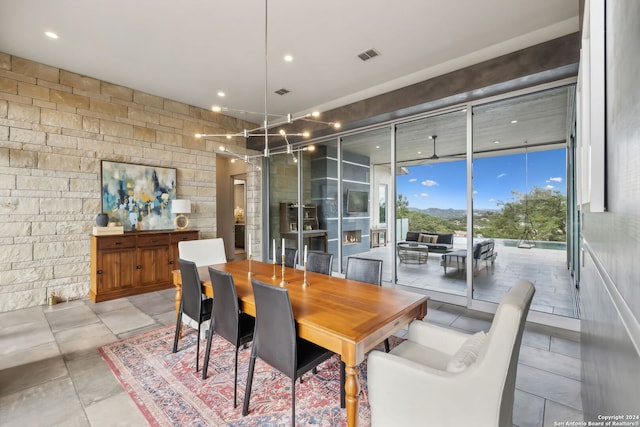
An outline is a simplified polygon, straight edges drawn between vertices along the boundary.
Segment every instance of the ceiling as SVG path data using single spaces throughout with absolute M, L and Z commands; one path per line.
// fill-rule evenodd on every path
M 407 0 L 392 2 L 364 0 L 270 0 L 267 9 L 267 53 L 265 57 L 265 0 L 226 1 L 216 0 L 0 0 L 0 51 L 203 108 L 220 105 L 245 112 L 227 113 L 259 124 L 264 119 L 266 86 L 266 109 L 270 114 L 305 113 L 316 109 L 323 111 L 383 93 L 529 46 L 578 31 L 578 0 Z M 381 55 L 364 62 L 357 55 L 375 48 Z M 59 34 L 57 41 L 44 36 L 45 30 Z M 282 87 L 291 92 L 283 96 L 273 93 Z M 293 62 L 284 62 L 284 54 L 293 55 Z M 225 91 L 226 97 L 220 98 L 217 91 Z

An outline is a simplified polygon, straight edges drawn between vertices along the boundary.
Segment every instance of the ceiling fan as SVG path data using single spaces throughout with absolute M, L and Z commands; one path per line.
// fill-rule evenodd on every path
M 428 138 L 433 140 L 433 155 L 428 158 L 430 160 L 435 160 L 439 159 L 439 157 L 436 153 L 436 143 L 437 135 L 432 135 Z

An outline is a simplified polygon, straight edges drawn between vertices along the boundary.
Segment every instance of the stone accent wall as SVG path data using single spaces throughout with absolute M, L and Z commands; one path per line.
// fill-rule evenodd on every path
M 211 133 L 236 132 L 254 125 L 185 104 L 6 54 L 0 52 L 0 312 L 44 304 L 52 291 L 63 300 L 85 297 L 89 289 L 89 236 L 96 214 L 101 211 L 100 168 L 101 159 L 177 168 L 178 195 L 192 201 L 191 227 L 200 230 L 203 238 L 216 237 L 216 190 L 214 141 L 194 138 L 194 133 Z M 248 168 L 249 200 L 247 223 L 255 230 L 260 224 L 260 199 L 254 195 L 260 187 L 260 174 Z

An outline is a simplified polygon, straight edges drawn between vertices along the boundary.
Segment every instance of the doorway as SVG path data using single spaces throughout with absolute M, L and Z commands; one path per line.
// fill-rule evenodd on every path
M 234 251 L 237 259 L 245 255 L 246 243 L 246 225 L 245 221 L 246 207 L 246 174 L 233 176 L 234 184 L 234 209 L 233 213 L 234 217 Z

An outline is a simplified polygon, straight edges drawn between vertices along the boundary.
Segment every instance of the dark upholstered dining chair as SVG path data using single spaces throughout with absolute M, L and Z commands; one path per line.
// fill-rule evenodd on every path
M 203 322 L 211 319 L 213 302 L 212 298 L 203 298 L 201 283 L 196 263 L 179 258 L 178 262 L 181 275 L 182 285 L 182 297 L 177 318 L 173 349 L 173 353 L 177 352 L 178 343 L 180 335 L 182 319 L 183 314 L 185 314 L 198 323 L 197 331 L 196 352 L 196 372 L 199 372 L 199 351 L 201 326 Z
M 206 379 L 212 338 L 214 332 L 235 346 L 234 385 L 234 409 L 237 405 L 237 387 L 238 353 L 239 347 L 252 340 L 254 331 L 255 322 L 255 318 L 247 314 L 240 311 L 237 293 L 233 278 L 230 273 L 220 271 L 210 267 L 208 269 L 215 297 L 213 302 L 214 306 L 212 326 L 209 331 L 209 336 L 205 356 L 202 379 Z
M 331 275 L 332 270 L 333 254 L 329 253 L 315 252 L 309 252 L 307 256 L 307 271 L 315 272 L 320 273 L 327 275 Z
M 356 257 L 348 257 L 346 266 L 345 275 L 346 279 L 359 281 L 376 285 L 382 286 L 382 260 Z M 389 340 L 385 338 L 384 343 L 385 352 L 390 352 Z
M 298 258 L 298 250 L 293 248 L 285 248 L 285 266 L 288 267 L 295 268 Z M 279 247 L 276 252 L 276 263 L 281 266 L 282 263 L 282 249 Z
M 254 340 L 251 354 L 242 415 L 248 415 L 253 376 L 256 358 L 258 357 L 271 366 L 281 372 L 292 380 L 292 425 L 295 426 L 295 380 L 335 354 L 334 353 L 304 339 L 298 337 L 289 295 L 287 289 L 271 285 L 252 279 L 252 284 L 256 310 L 256 324 Z M 343 380 L 340 387 L 344 388 Z

